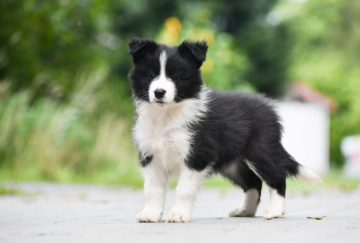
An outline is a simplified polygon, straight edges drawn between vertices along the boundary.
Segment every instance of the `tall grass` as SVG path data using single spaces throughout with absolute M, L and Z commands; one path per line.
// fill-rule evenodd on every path
M 68 102 L 62 104 L 48 99 L 42 99 L 29 107 L 29 92 L 24 92 L 11 95 L 6 92 L 6 83 L 2 84 L 1 90 L 0 117 L 0 179 L 39 180 L 89 182 L 100 183 L 112 183 L 128 185 L 138 187 L 142 185 L 142 179 L 139 172 L 137 154 L 132 143 L 130 134 L 131 128 L 131 120 L 125 118 L 118 113 L 110 110 L 104 110 L 101 104 L 106 94 L 100 92 L 107 74 L 104 69 L 93 73 L 82 72 L 77 77 L 77 86 Z

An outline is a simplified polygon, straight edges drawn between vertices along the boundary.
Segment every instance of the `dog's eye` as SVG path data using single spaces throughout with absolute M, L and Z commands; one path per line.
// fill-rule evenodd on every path
M 178 81 L 179 80 L 179 76 L 177 74 L 173 74 L 175 75 L 172 75 L 171 79 L 175 81 Z
M 149 77 L 151 80 L 155 78 L 155 74 L 153 73 L 152 72 L 149 76 Z

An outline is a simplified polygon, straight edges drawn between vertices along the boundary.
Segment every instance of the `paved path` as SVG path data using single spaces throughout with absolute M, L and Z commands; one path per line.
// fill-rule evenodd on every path
M 227 218 L 227 212 L 239 205 L 244 195 L 238 190 L 232 189 L 222 193 L 218 190 L 202 189 L 198 196 L 191 223 L 185 224 L 139 224 L 134 221 L 136 213 L 142 210 L 145 202 L 142 190 L 134 191 L 125 188 L 106 186 L 72 185 L 33 183 L 20 184 L 20 190 L 27 192 L 36 196 L 0 196 L 0 243 L 15 242 L 44 242 L 48 243 L 65 242 L 87 243 L 94 242 L 115 242 L 119 243 L 136 242 L 168 242 L 172 243 L 181 242 L 288 242 L 359 242 L 360 236 L 360 190 L 349 192 L 323 190 L 310 192 L 306 195 L 299 193 L 289 193 L 287 200 L 286 213 L 283 218 L 268 221 L 263 219 L 262 215 L 269 201 L 267 190 L 263 190 L 263 196 L 256 218 Z M 174 192 L 170 189 L 167 194 L 167 199 L 165 216 L 174 200 Z M 323 220 L 307 219 L 307 216 L 326 216 Z

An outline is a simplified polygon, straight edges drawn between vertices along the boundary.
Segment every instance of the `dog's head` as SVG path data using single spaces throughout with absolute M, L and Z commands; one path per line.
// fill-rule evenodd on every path
M 135 99 L 149 102 L 160 107 L 164 107 L 174 103 L 178 103 L 185 99 L 193 98 L 197 98 L 203 84 L 200 71 L 199 69 L 206 58 L 207 46 L 206 42 L 197 42 L 185 41 L 178 46 L 171 47 L 149 40 L 134 38 L 129 44 L 129 53 L 132 57 L 134 67 L 129 74 L 134 97 Z

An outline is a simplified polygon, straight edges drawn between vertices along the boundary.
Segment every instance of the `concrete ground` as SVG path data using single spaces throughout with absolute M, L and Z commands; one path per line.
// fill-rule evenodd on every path
M 135 223 L 135 215 L 146 205 L 142 190 L 135 191 L 121 187 L 38 183 L 25 183 L 18 186 L 21 191 L 26 192 L 31 196 L 0 196 L 0 243 L 15 242 L 45 242 L 49 243 L 64 242 L 120 242 L 175 242 L 285 242 L 358 242 L 360 238 L 360 190 L 346 192 L 331 190 L 325 190 L 311 191 L 305 195 L 301 193 L 288 193 L 285 217 L 268 221 L 263 219 L 262 215 L 269 201 L 269 196 L 267 190 L 263 188 L 263 196 L 256 217 L 250 218 L 228 218 L 227 212 L 240 205 L 244 196 L 240 190 L 232 189 L 222 192 L 216 189 L 201 189 L 193 212 L 193 220 L 187 224 L 175 224 L 163 223 L 153 224 Z M 174 199 L 174 191 L 168 189 L 166 206 L 164 216 L 169 211 Z M 321 220 L 308 219 L 307 216 L 327 216 Z

